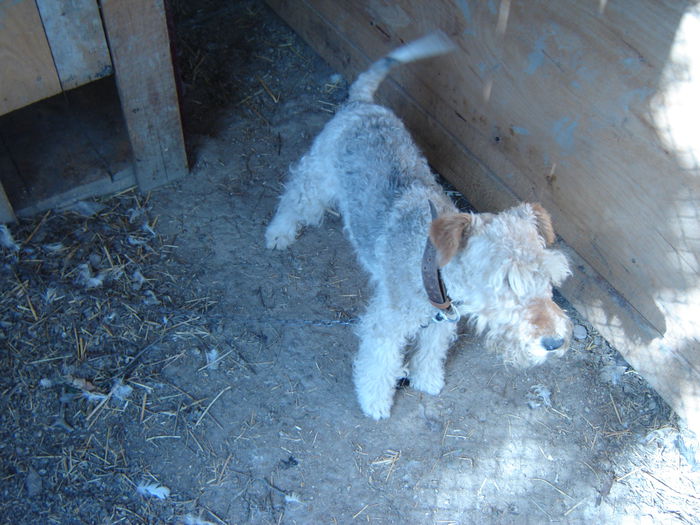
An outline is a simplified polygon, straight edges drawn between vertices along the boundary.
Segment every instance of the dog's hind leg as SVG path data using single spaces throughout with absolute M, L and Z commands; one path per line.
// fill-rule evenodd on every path
M 285 249 L 293 242 L 302 226 L 320 224 L 327 206 L 331 205 L 335 199 L 336 185 L 327 168 L 313 150 L 305 156 L 295 165 L 290 168 L 289 179 L 284 192 L 281 197 L 276 213 L 266 231 L 266 246 L 271 249 Z
M 456 335 L 457 323 L 444 321 L 440 323 L 433 322 L 419 331 L 417 339 L 417 348 L 410 362 L 409 368 L 410 372 L 409 377 L 411 386 L 416 389 L 436 396 L 442 389 L 444 385 L 444 363 L 447 352 Z

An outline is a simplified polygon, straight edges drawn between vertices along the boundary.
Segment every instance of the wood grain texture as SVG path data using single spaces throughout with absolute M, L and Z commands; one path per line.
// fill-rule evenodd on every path
M 267 0 L 330 64 L 351 80 L 369 64 L 394 47 L 439 27 L 453 38 L 461 49 L 452 55 L 399 68 L 381 88 L 378 99 L 392 107 L 407 124 L 435 168 L 462 191 L 479 210 L 499 210 L 520 200 L 541 201 L 554 217 L 555 228 L 569 248 L 576 274 L 562 288 L 566 296 L 628 359 L 683 417 L 700 425 L 700 347 L 695 320 L 700 309 L 698 276 L 700 250 L 699 169 L 665 139 L 658 106 L 668 102 L 670 85 L 690 69 L 675 68 L 672 58 L 677 33 L 690 6 L 687 2 L 620 1 L 607 3 L 566 1 L 556 2 L 426 2 L 404 0 L 390 5 L 372 0 L 341 3 L 325 0 Z
M 187 162 L 182 131 L 178 99 L 171 58 L 169 37 L 163 0 L 101 0 L 101 6 L 124 116 L 126 121 L 134 158 L 135 171 L 140 189 L 147 190 L 185 175 L 187 171 Z
M 34 0 L 0 1 L 0 114 L 4 114 L 36 101 L 53 95 L 60 92 L 61 88 L 36 4 Z
M 116 86 L 113 78 L 106 78 L 17 110 L 0 118 L 0 178 L 15 210 L 21 210 L 37 202 L 42 202 L 55 195 L 65 194 L 74 189 L 101 179 L 111 180 L 115 174 L 131 164 L 132 157 L 126 127 L 122 117 Z
M 111 63 L 102 25 L 99 9 L 96 0 L 36 0 L 44 28 L 58 74 L 62 89 L 66 90 L 74 88 L 112 73 Z
M 15 221 L 15 216 L 13 208 L 9 200 L 2 184 L 0 184 L 0 224 L 2 224 Z
M 38 200 L 33 202 L 29 205 L 18 209 L 15 214 L 19 217 L 33 217 L 40 213 L 49 210 L 58 210 L 69 207 L 79 201 L 95 197 L 106 195 L 115 194 L 136 186 L 136 180 L 132 166 L 129 166 L 114 174 L 109 178 L 104 177 L 93 181 L 74 186 L 70 189 L 43 199 Z

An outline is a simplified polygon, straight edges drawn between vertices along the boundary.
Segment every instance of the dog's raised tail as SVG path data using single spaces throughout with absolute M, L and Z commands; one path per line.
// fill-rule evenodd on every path
M 396 49 L 383 58 L 373 63 L 368 70 L 360 74 L 349 90 L 349 101 L 355 101 L 372 102 L 374 94 L 391 69 L 398 64 L 406 63 L 445 54 L 454 50 L 456 46 L 442 31 L 438 30 Z

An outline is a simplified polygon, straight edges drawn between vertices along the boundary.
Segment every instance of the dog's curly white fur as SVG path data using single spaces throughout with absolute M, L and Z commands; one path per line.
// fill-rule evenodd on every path
M 446 290 L 463 315 L 468 316 L 477 332 L 484 334 L 488 347 L 503 354 L 505 362 L 522 367 L 542 363 L 549 354 L 565 352 L 570 340 L 571 324 L 564 312 L 552 301 L 552 286 L 561 283 L 570 272 L 565 256 L 550 247 L 555 238 L 548 213 L 538 204 L 522 204 L 498 214 L 460 213 L 439 185 L 401 121 L 388 109 L 373 103 L 373 93 L 393 65 L 445 53 L 453 46 L 440 32 L 406 45 L 375 63 L 351 85 L 349 100 L 316 138 L 309 152 L 293 167 L 276 214 L 265 233 L 268 248 L 284 249 L 294 241 L 301 226 L 320 224 L 327 206 L 335 206 L 343 216 L 345 230 L 363 266 L 370 274 L 374 292 L 357 330 L 361 344 L 354 363 L 354 379 L 360 405 L 365 414 L 378 420 L 389 416 L 397 380 L 408 373 L 412 387 L 429 394 L 438 394 L 444 386 L 444 362 L 449 347 L 456 336 L 456 322 L 431 322 L 437 312 L 426 297 L 421 274 L 421 261 L 427 235 L 436 247 Z M 406 371 L 403 350 L 412 339 L 417 344 Z M 428 202 L 432 200 L 440 215 L 433 221 Z

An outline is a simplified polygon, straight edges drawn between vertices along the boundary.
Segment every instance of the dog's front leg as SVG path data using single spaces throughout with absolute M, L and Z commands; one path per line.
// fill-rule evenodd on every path
M 359 403 L 365 415 L 376 419 L 389 418 L 397 381 L 403 374 L 403 349 L 406 339 L 399 313 L 381 307 L 381 302 L 375 298 L 361 320 L 358 331 L 360 339 L 359 349 L 354 364 L 354 380 Z
M 457 323 L 444 321 L 439 323 L 433 322 L 419 331 L 417 341 L 417 349 L 410 362 L 410 373 L 409 377 L 411 386 L 416 389 L 432 395 L 438 395 L 444 386 L 444 363 L 447 352 L 456 335 Z

